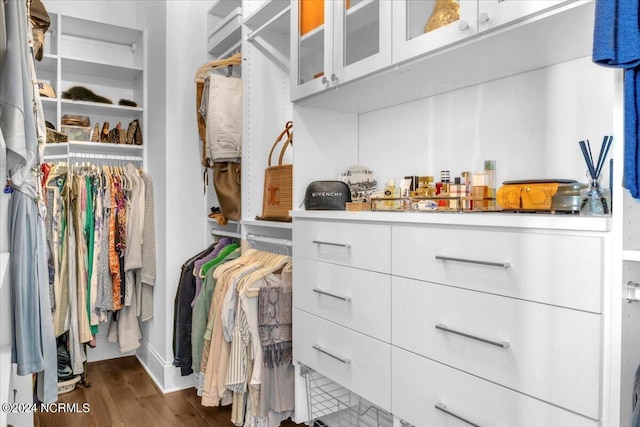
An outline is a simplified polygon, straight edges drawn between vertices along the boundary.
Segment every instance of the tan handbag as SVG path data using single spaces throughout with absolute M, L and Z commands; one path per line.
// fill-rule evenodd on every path
M 241 219 L 241 167 L 240 163 L 230 162 L 216 162 L 213 164 L 214 176 L 214 186 L 222 214 L 226 219 L 237 221 Z
M 293 191 L 292 187 L 293 175 L 293 164 L 282 164 L 285 152 L 289 145 L 293 145 L 292 122 L 287 122 L 284 130 L 278 137 L 272 147 L 268 159 L 268 166 L 265 171 L 265 175 L 263 193 L 263 210 L 262 215 L 255 218 L 261 220 L 279 221 L 290 222 L 291 218 L 289 213 L 292 209 L 292 201 Z M 280 152 L 278 164 L 271 167 L 271 161 L 273 153 L 276 147 L 283 139 L 286 134 L 287 137 Z

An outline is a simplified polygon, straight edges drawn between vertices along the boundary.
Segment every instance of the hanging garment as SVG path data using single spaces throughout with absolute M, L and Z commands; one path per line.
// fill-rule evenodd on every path
M 69 350 L 71 358 L 73 371 L 76 375 L 84 373 L 84 362 L 86 359 L 86 355 L 81 344 L 79 326 L 78 312 L 81 305 L 78 304 L 76 255 L 76 245 L 75 222 L 73 214 L 68 213 L 68 252 L 69 292 L 69 315 L 68 319 L 69 327 Z M 70 179 L 65 188 L 66 199 L 70 200 L 71 186 Z
M 196 83 L 196 109 L 198 130 L 203 149 L 201 163 L 206 168 L 211 168 L 214 160 L 224 160 L 224 158 L 218 157 L 211 157 L 209 147 L 209 138 L 207 126 L 212 122 L 219 120 L 221 116 L 229 115 L 234 118 L 224 120 L 225 123 L 233 123 L 236 117 L 241 117 L 241 93 L 234 96 L 234 104 L 231 110 L 225 111 L 225 107 L 223 98 L 219 96 L 217 100 L 219 108 L 210 111 L 210 88 L 211 84 L 210 76 L 216 74 L 211 71 L 218 69 L 227 68 L 229 78 L 231 78 L 230 73 L 232 66 L 241 64 L 241 55 L 239 52 L 226 59 L 210 61 L 205 64 L 198 69 L 194 79 Z M 231 132 L 239 147 L 241 124 Z M 215 118 L 211 117 L 210 113 L 215 113 Z M 239 154 L 230 156 L 239 158 Z M 229 139 L 225 135 L 223 139 Z M 205 170 L 205 179 L 207 175 Z
M 215 269 L 210 269 L 207 274 L 203 282 L 202 290 L 196 299 L 193 309 L 192 336 L 192 367 L 196 380 L 196 388 L 200 390 L 200 397 L 202 393 L 202 386 L 204 383 L 204 378 L 201 373 L 200 367 L 202 362 L 202 355 L 204 343 L 204 337 L 207 325 L 207 320 L 217 280 L 214 276 Z M 221 261 L 220 265 L 239 258 L 241 250 L 237 249 L 228 255 Z
M 624 69 L 624 113 L 625 117 L 624 180 L 624 187 L 628 189 L 634 198 L 640 198 L 640 145 L 639 141 L 640 133 L 640 26 L 638 18 L 640 11 L 639 1 L 617 0 L 596 0 L 596 7 L 594 31 L 593 60 L 597 64 Z
M 66 205 L 63 195 L 67 171 L 66 167 L 53 165 L 47 177 L 44 189 L 47 196 L 47 210 L 46 223 L 49 263 L 49 279 L 53 286 L 53 294 L 52 305 L 54 321 L 54 333 L 57 338 L 69 329 L 66 323 L 69 307 L 69 295 L 68 272 L 66 265 L 67 259 L 66 254 L 67 250 Z
M 192 307 L 193 307 L 202 287 L 203 277 L 207 276 L 207 271 L 201 271 L 204 265 L 210 262 L 215 260 L 218 256 L 221 250 L 226 246 L 234 242 L 228 237 L 224 237 L 219 240 L 216 246 L 216 249 L 206 256 L 196 261 L 194 265 L 194 269 L 193 273 L 195 277 L 195 281 L 196 287 L 194 300 L 192 303 Z
M 215 243 L 185 262 L 182 267 L 179 283 L 174 302 L 174 329 L 173 336 L 174 358 L 174 366 L 181 368 L 181 375 L 186 376 L 192 373 L 191 335 L 192 319 L 192 312 L 191 303 L 195 295 L 195 278 L 193 275 L 193 269 L 195 261 L 208 254 L 215 249 L 216 245 Z
M 131 182 L 131 188 L 129 196 L 130 201 L 128 212 L 126 232 L 126 238 L 127 244 L 125 250 L 125 271 L 140 269 L 142 266 L 143 225 L 144 217 L 145 190 L 144 183 L 138 171 L 132 164 L 128 164 L 125 169 L 126 178 Z
M 81 175 L 74 174 L 72 180 L 72 186 L 71 201 L 73 221 L 75 227 L 76 245 L 75 259 L 76 267 L 77 304 L 79 337 L 81 343 L 86 343 L 92 340 L 92 335 L 89 323 L 89 318 L 87 308 L 88 273 L 87 266 L 87 240 L 85 236 L 86 210 L 86 189 L 84 179 Z
M 208 102 L 206 121 L 206 137 L 210 159 L 214 162 L 237 161 L 241 156 L 242 112 L 242 80 L 232 76 L 225 76 L 211 71 L 208 77 L 209 81 Z
M 2 5 L 6 14 L 6 53 L 0 65 L 0 126 L 3 136 L 0 141 L 7 151 L 7 169 L 10 173 L 14 189 L 9 206 L 10 246 L 10 280 L 12 304 L 12 325 L 14 341 L 12 348 L 12 360 L 16 363 L 19 376 L 39 372 L 38 397 L 47 404 L 57 400 L 57 355 L 49 293 L 44 222 L 44 207 L 41 202 L 37 202 L 38 182 L 33 170 L 44 149 L 44 118 L 38 92 L 33 88 L 37 85 L 33 56 L 28 43 L 32 34 L 28 24 L 25 2 L 12 1 Z
M 156 255 L 155 232 L 154 200 L 152 179 L 148 174 L 141 172 L 140 174 L 145 187 L 144 198 L 144 204 L 142 248 L 142 263 L 140 275 L 142 286 L 142 291 L 140 304 L 141 320 L 146 321 L 153 317 L 153 288 L 155 284 L 156 276 Z
M 110 270 L 110 222 L 112 205 L 111 188 L 111 181 L 109 173 L 104 169 L 103 173 L 101 193 L 102 191 L 102 220 L 102 229 L 100 233 L 100 247 L 98 256 L 97 277 L 98 282 L 97 286 L 96 305 L 96 309 L 100 311 L 101 322 L 106 322 L 107 315 L 106 312 L 114 310 L 113 297 L 113 279 Z

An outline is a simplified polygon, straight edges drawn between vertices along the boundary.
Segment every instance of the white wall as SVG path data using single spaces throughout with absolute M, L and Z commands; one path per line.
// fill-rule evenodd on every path
M 380 189 L 389 177 L 397 180 L 406 175 L 433 175 L 439 180 L 441 170 L 450 170 L 452 179 L 463 171 L 482 171 L 484 160 L 497 160 L 496 184 L 500 185 L 505 180 L 541 178 L 566 178 L 586 182 L 586 167 L 578 144 L 580 140 L 589 139 L 593 150 L 599 150 L 603 136 L 612 134 L 613 130 L 610 118 L 615 95 L 611 92 L 615 71 L 592 64 L 590 57 L 576 60 L 552 66 L 361 115 L 359 122 L 359 162 L 370 167 L 376 172 Z M 393 154 L 382 161 L 381 152 Z M 601 175 L 608 178 L 608 164 Z
M 166 26 L 167 6 L 165 1 L 142 1 L 136 3 L 137 27 L 147 29 L 147 99 L 146 106 L 147 112 L 146 139 L 147 137 L 146 168 L 153 180 L 156 230 L 156 260 L 157 264 L 156 281 L 154 289 L 154 318 L 142 324 L 143 336 L 143 346 L 138 351 L 139 357 L 162 388 L 164 381 L 164 366 L 167 361 L 163 353 L 168 334 L 165 329 L 167 292 L 166 291 L 166 232 L 166 185 L 168 179 L 166 149 L 167 140 L 166 135 L 167 122 L 166 93 L 167 76 L 166 69 L 166 52 L 167 30 Z
M 120 26 L 129 27 L 136 27 L 136 2 L 124 0 L 86 0 L 82 1 L 74 0 L 44 0 L 43 2 L 48 12 L 60 13 L 63 14 Z
M 138 24 L 149 29 L 149 125 L 153 134 L 147 151 L 147 167 L 153 177 L 156 213 L 158 271 L 154 295 L 154 318 L 144 325 L 145 345 L 137 353 L 162 388 L 167 391 L 193 384 L 190 377 L 181 377 L 179 370 L 171 365 L 174 357 L 172 345 L 174 304 L 182 263 L 205 246 L 207 240 L 204 213 L 199 144 L 196 122 L 194 74 L 206 59 L 206 12 L 211 3 L 205 1 L 138 2 Z

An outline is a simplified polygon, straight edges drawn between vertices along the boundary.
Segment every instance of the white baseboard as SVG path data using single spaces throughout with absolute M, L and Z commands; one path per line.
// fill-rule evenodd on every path
M 147 341 L 143 339 L 141 343 L 141 347 L 137 350 L 136 355 L 141 363 L 158 387 L 164 394 L 185 389 L 191 388 L 195 386 L 195 380 L 193 375 L 186 376 L 182 376 L 179 368 L 175 367 L 171 361 L 167 363 Z
M 92 362 L 134 355 L 136 351 L 121 353 L 118 343 L 108 342 L 106 332 L 108 328 L 108 323 L 103 325 L 100 325 L 100 329 L 99 333 L 95 335 L 96 343 L 97 344 L 95 348 L 89 348 L 87 345 L 87 361 Z M 102 332 L 104 327 L 104 333 Z

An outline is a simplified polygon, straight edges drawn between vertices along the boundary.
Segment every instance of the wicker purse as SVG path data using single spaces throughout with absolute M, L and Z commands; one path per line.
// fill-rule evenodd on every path
M 292 123 L 290 120 L 274 143 L 269 154 L 268 161 L 268 166 L 265 172 L 264 186 L 263 193 L 262 216 L 257 216 L 256 219 L 264 220 L 290 222 L 291 220 L 289 213 L 292 209 L 292 201 L 293 191 L 292 187 L 293 173 L 293 164 L 283 164 L 283 160 L 287 147 L 293 144 Z M 278 164 L 271 167 L 271 159 L 276 147 L 283 139 L 286 134 L 287 137 L 280 152 Z

